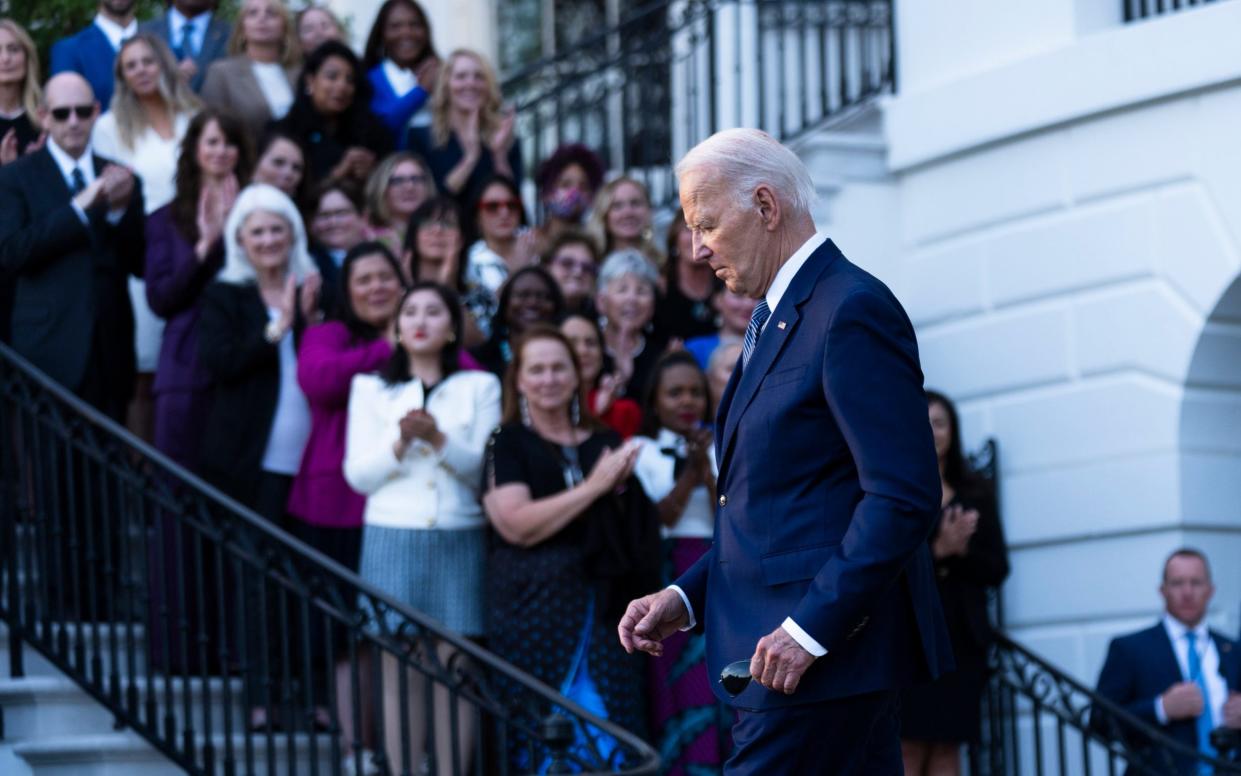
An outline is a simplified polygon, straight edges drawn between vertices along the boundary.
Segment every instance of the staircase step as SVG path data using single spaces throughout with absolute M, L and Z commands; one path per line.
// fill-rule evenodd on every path
M 10 742 L 69 736 L 86 731 L 112 731 L 116 717 L 71 680 L 60 676 L 0 679 L 0 706 L 4 711 L 4 736 Z M 188 718 L 195 733 L 201 733 L 204 727 L 203 682 L 192 678 L 188 683 L 179 678 L 173 680 L 171 688 L 165 686 L 161 677 L 155 683 L 156 720 L 148 720 L 145 702 L 148 690 L 145 682 L 139 687 L 138 714 L 141 721 L 163 731 L 166 715 L 170 713 L 176 721 L 178 730 L 182 729 L 186 718 L 185 701 L 188 692 L 190 706 Z M 206 684 L 211 700 L 207 707 L 213 731 L 221 731 L 224 725 L 224 689 L 226 681 L 231 697 L 231 724 L 236 729 L 245 722 L 242 680 L 235 678 L 211 678 Z
M 71 663 L 89 677 L 94 677 L 93 660 L 98 657 L 103 680 L 109 676 L 113 660 L 117 660 L 117 672 L 124 677 L 130 673 L 129 653 L 132 648 L 134 672 L 141 676 L 147 671 L 146 627 L 140 624 L 126 625 L 78 623 L 58 623 L 41 627 L 37 634 L 46 633 L 55 644 L 60 629 L 64 630 Z M 43 676 L 59 674 L 59 670 L 36 649 L 28 644 L 23 644 L 23 668 L 26 676 Z M 0 622 L 0 677 L 9 677 L 10 642 L 8 626 Z M 77 642 L 84 637 L 82 666 L 78 666 Z M 116 652 L 111 648 L 114 632 L 116 641 Z
M 120 733 L 57 737 L 13 745 L 13 753 L 29 767 L 32 776 L 164 776 L 181 772 L 176 766 L 134 733 L 128 731 Z M 288 739 L 282 736 L 274 740 L 276 768 L 269 774 L 310 773 L 312 756 L 309 736 L 294 736 L 291 754 Z M 254 774 L 268 774 L 266 740 L 254 738 Z M 323 745 L 326 739 L 320 736 L 314 759 L 320 773 L 335 773 L 328 753 Z M 243 736 L 233 736 L 237 772 L 247 773 Z M 212 741 L 216 751 L 216 773 L 224 773 L 224 737 L 213 737 Z

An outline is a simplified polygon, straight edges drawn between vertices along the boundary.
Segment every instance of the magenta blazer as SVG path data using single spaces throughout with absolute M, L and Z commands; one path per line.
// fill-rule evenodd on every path
M 342 468 L 345 450 L 347 411 L 351 381 L 355 375 L 376 371 L 386 363 L 392 354 L 392 347 L 384 337 L 370 342 L 357 342 L 342 322 L 330 321 L 306 329 L 298 355 L 298 380 L 307 400 L 311 414 L 311 428 L 299 470 L 292 484 L 288 505 L 289 513 L 308 523 L 339 528 L 362 526 L 365 497 L 352 490 L 344 479 Z

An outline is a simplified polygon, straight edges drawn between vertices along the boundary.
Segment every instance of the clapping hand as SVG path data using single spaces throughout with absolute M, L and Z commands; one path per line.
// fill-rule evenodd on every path
M 1170 721 L 1176 721 L 1188 719 L 1195 719 L 1203 713 L 1204 707 L 1202 693 L 1197 683 L 1190 681 L 1183 681 L 1173 685 L 1161 695 L 1165 714 Z
M 418 66 L 415 71 L 415 76 L 420 87 L 424 90 L 430 93 L 436 89 L 441 63 L 438 57 L 432 56 L 426 56 Z
M 18 140 L 15 128 L 10 128 L 0 140 L 0 165 L 8 164 L 16 160 L 19 155 Z
M 239 185 L 235 175 L 230 175 L 220 183 L 205 183 L 199 195 L 196 223 L 198 228 L 199 239 L 195 247 L 196 258 L 201 262 L 206 260 L 212 246 L 221 236 L 227 216 L 238 194 Z
M 931 545 L 935 559 L 941 559 L 968 553 L 969 541 L 977 529 L 979 514 L 977 510 L 965 508 L 958 504 L 953 504 L 945 509 L 935 538 Z
M 513 145 L 515 138 L 514 132 L 516 116 L 514 106 L 508 106 L 502 115 L 496 130 L 488 140 L 487 147 L 496 157 L 505 157 Z
M 609 411 L 618 395 L 620 385 L 616 376 L 609 373 L 600 377 L 594 399 L 593 414 L 600 418 Z
M 641 446 L 630 442 L 615 450 L 606 449 L 596 462 L 586 479 L 585 484 L 594 489 L 600 496 L 614 490 L 629 477 L 635 464 Z
M 710 430 L 706 428 L 697 428 L 690 431 L 686 436 L 687 444 L 686 471 L 693 471 L 699 482 L 710 483 L 712 480 L 712 475 L 709 454 L 709 450 L 714 441 Z
M 406 413 L 399 422 L 400 430 L 400 441 L 405 448 L 416 439 L 421 439 L 436 448 L 441 448 L 445 437 L 438 428 L 435 418 L 424 410 L 420 409 L 413 409 Z
M 134 190 L 135 182 L 132 172 L 127 168 L 113 164 L 107 164 L 96 180 L 102 181 L 102 192 L 110 211 L 122 210 L 127 207 Z
M 299 304 L 304 320 L 313 321 L 320 317 L 318 306 L 320 293 L 322 285 L 322 277 L 317 273 L 311 273 L 305 277 L 299 292 Z
M 1230 692 L 1223 707 L 1223 719 L 1222 726 L 1234 730 L 1241 730 L 1241 693 L 1234 692 Z

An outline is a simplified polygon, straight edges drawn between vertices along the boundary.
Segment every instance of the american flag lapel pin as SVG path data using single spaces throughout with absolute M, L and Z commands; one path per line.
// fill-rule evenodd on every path
M 786 327 L 786 322 L 784 321 L 779 321 L 777 325 L 777 329 L 784 330 Z

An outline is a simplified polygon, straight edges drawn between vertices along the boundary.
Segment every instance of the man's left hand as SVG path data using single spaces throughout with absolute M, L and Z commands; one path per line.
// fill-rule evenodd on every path
M 802 676 L 816 658 L 802 647 L 781 627 L 777 627 L 773 632 L 761 639 L 751 660 L 750 671 L 755 680 L 770 690 L 790 695 L 795 692 Z
M 1241 729 L 1241 693 L 1230 692 L 1223 708 L 1223 726 L 1232 729 Z

